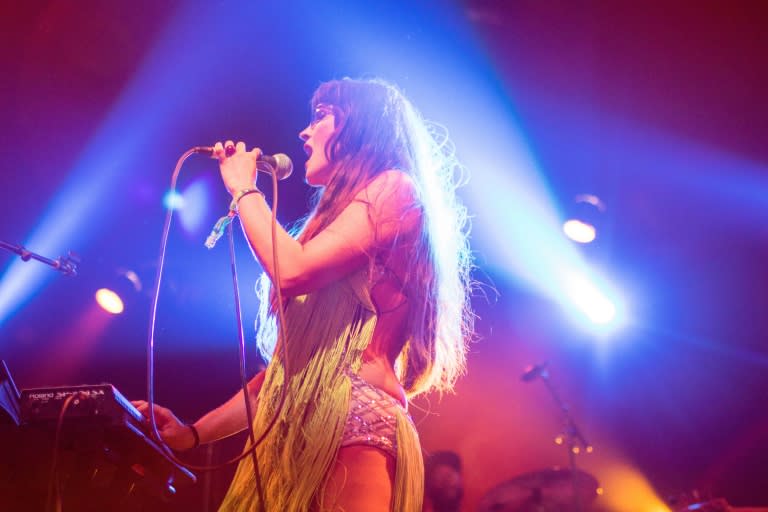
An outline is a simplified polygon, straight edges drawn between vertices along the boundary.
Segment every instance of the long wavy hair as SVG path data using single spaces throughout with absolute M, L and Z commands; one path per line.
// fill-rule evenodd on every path
M 409 175 L 415 185 L 417 200 L 411 207 L 420 211 L 421 228 L 403 284 L 405 294 L 408 298 L 409 316 L 406 339 L 397 361 L 398 375 L 409 397 L 431 390 L 451 391 L 456 380 L 465 370 L 467 344 L 472 335 L 474 318 L 469 303 L 471 258 L 468 242 L 468 221 L 465 207 L 456 199 L 456 188 L 465 182 L 465 170 L 456 160 L 453 147 L 445 131 L 433 124 L 426 123 L 408 99 L 394 86 L 379 79 L 359 80 L 346 78 L 324 83 L 316 90 L 311 101 L 312 112 L 320 104 L 331 106 L 335 115 L 336 130 L 326 147 L 326 157 L 336 167 L 326 186 L 316 190 L 310 214 L 305 218 L 298 233 L 298 240 L 304 243 L 327 227 L 366 185 L 384 171 L 398 170 Z

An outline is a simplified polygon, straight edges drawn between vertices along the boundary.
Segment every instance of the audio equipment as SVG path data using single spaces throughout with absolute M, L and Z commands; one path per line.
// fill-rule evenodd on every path
M 149 433 L 148 423 L 141 413 L 111 384 L 64 386 L 16 390 L 6 366 L 1 364 L 0 371 L 3 377 L 0 387 L 0 405 L 7 410 L 15 411 L 17 420 L 0 422 L 0 449 L 4 462 L 0 467 L 0 510 L 20 510 L 48 512 L 50 489 L 56 488 L 64 510 L 130 512 L 168 509 L 169 502 L 177 496 L 177 489 L 190 486 L 198 481 L 196 475 L 172 460 L 166 451 Z

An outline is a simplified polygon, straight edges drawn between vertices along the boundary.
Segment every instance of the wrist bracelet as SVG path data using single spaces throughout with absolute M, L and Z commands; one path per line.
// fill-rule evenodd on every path
M 196 448 L 200 446 L 200 439 L 199 434 L 194 424 L 189 423 L 185 425 L 191 430 L 191 431 L 194 438 L 194 443 L 192 448 Z
M 257 193 L 255 194 L 265 195 L 259 189 L 254 187 L 255 188 L 249 188 L 240 190 L 234 195 L 231 203 L 230 204 L 230 211 L 237 212 L 238 208 L 238 203 L 243 197 L 247 195 Z
M 220 218 L 215 225 L 205 242 L 205 245 L 208 249 L 212 249 L 224 233 L 225 230 L 232 220 L 238 213 L 238 202 L 246 195 L 256 193 L 263 196 L 264 194 L 258 189 L 254 187 L 252 188 L 242 189 L 235 194 L 230 204 L 228 213 Z

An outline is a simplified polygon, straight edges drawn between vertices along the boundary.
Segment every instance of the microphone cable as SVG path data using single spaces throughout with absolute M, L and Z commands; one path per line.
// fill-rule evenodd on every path
M 76 392 L 69 395 L 64 401 L 58 415 L 55 430 L 53 453 L 49 476 L 45 510 L 52 512 L 62 512 L 63 508 L 63 501 L 61 485 L 58 476 L 58 464 L 59 454 L 61 450 L 61 439 L 65 414 L 73 402 L 77 403 L 79 400 L 87 397 L 80 392 Z
M 240 353 L 240 374 L 248 424 L 250 445 L 239 455 L 225 462 L 214 465 L 196 465 L 180 460 L 162 439 L 157 428 L 154 407 L 154 391 L 155 369 L 154 355 L 157 308 L 169 233 L 174 209 L 167 210 L 162 232 L 156 277 L 151 301 L 147 348 L 147 399 L 149 412 L 150 434 L 162 447 L 169 459 L 184 467 L 199 471 L 214 471 L 239 461 L 252 454 L 257 488 L 263 510 L 265 505 L 260 475 L 255 450 L 264 440 L 277 422 L 285 403 L 287 392 L 287 378 L 289 374 L 289 364 L 287 356 L 287 341 L 285 337 L 285 319 L 277 245 L 277 221 L 278 189 L 276 172 L 272 172 L 273 200 L 271 228 L 274 274 L 273 284 L 276 288 L 279 344 L 281 348 L 284 377 L 280 392 L 280 399 L 273 415 L 263 431 L 257 438 L 254 433 L 253 416 L 250 403 L 245 372 L 245 344 L 234 251 L 234 240 L 231 223 L 227 226 L 230 244 L 230 263 L 233 281 Z M 179 173 L 183 164 L 190 155 L 200 152 L 198 146 L 184 152 L 177 162 L 172 175 L 170 188 L 171 194 L 175 193 Z

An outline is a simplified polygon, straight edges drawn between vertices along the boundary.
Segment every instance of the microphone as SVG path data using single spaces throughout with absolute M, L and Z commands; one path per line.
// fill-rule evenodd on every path
M 525 382 L 530 382 L 541 376 L 546 378 L 547 374 L 546 369 L 550 361 L 545 361 L 545 362 L 529 366 L 525 368 L 524 372 L 521 376 L 521 380 Z
M 293 166 L 291 159 L 286 154 L 279 153 L 274 155 L 261 154 L 256 162 L 266 164 L 268 168 L 257 165 L 257 170 L 263 172 L 271 174 L 274 173 L 279 181 L 287 178 L 292 174 Z M 212 157 L 214 149 L 209 146 L 198 146 L 192 149 L 195 153 L 204 154 Z

